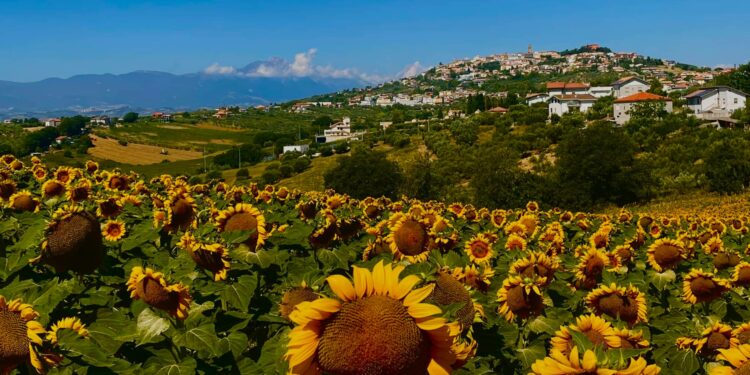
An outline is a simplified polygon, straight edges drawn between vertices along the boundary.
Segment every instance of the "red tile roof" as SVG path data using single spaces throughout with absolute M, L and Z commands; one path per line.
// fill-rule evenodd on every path
M 558 95 L 552 96 L 560 100 L 573 100 L 594 101 L 598 99 L 592 95 L 588 94 L 567 94 L 563 95 Z
M 508 109 L 501 107 L 497 106 L 499 107 L 496 107 L 489 109 L 489 112 L 498 113 L 504 113 L 508 112 Z
M 591 86 L 586 83 L 570 82 L 547 82 L 546 86 L 548 90 L 553 89 L 587 89 Z
M 637 102 L 658 101 L 671 101 L 670 98 L 646 92 L 641 92 L 632 95 L 615 100 L 615 103 L 628 103 Z

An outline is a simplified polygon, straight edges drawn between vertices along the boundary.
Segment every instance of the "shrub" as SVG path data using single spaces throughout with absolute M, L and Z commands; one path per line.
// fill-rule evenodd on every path
M 261 176 L 261 181 L 265 184 L 273 184 L 279 181 L 281 177 L 281 173 L 276 169 L 270 169 L 272 170 L 267 169 Z
M 189 178 L 188 182 L 191 184 L 199 184 L 203 183 L 203 179 L 199 176 L 193 176 Z
M 294 174 L 294 170 L 293 167 L 287 164 L 284 164 L 279 167 L 279 171 L 281 175 L 282 178 L 286 178 L 290 177 Z
M 356 148 L 349 157 L 344 157 L 339 160 L 337 165 L 324 174 L 325 186 L 360 199 L 370 196 L 376 197 L 383 196 L 395 198 L 402 179 L 401 170 L 397 164 L 387 159 L 383 153 L 375 152 L 365 148 Z
M 118 144 L 120 144 L 122 146 L 127 146 L 128 144 L 128 142 L 124 140 L 118 140 Z
M 331 147 L 327 145 L 325 146 L 320 147 L 319 151 L 321 154 L 321 156 L 326 157 L 333 155 L 333 151 Z
M 240 169 L 238 169 L 235 176 L 238 180 L 242 179 L 246 179 L 249 178 L 250 174 L 248 169 L 244 168 Z
M 216 170 L 211 170 L 213 171 L 209 171 L 206 175 L 206 178 L 209 180 L 216 179 L 220 179 L 222 178 L 222 174 L 220 171 Z
M 300 173 L 309 167 L 311 163 L 310 159 L 306 157 L 303 157 L 296 159 L 291 163 L 293 168 L 296 173 Z

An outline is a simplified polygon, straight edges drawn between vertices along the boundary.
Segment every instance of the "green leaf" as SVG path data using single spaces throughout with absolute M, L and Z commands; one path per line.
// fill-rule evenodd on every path
M 587 350 L 590 350 L 594 348 L 593 344 L 583 333 L 573 330 L 569 330 L 570 335 L 571 334 L 573 341 L 578 348 L 579 353 L 583 353 Z
M 115 365 L 115 358 L 110 356 L 100 349 L 96 342 L 89 339 L 81 338 L 78 334 L 71 330 L 64 329 L 57 332 L 59 346 L 65 350 L 65 356 L 76 357 L 80 357 L 80 360 L 92 366 L 99 367 L 110 367 Z
M 541 344 L 536 344 L 525 348 L 517 349 L 516 354 L 517 358 L 523 363 L 525 369 L 530 368 L 533 363 L 537 360 L 542 359 L 546 356 L 545 346 Z
M 138 340 L 140 344 L 150 343 L 156 337 L 169 329 L 170 325 L 167 320 L 158 316 L 150 308 L 146 308 L 139 314 L 137 324 Z
M 112 355 L 118 351 L 124 342 L 129 342 L 134 340 L 137 336 L 136 327 L 133 321 L 119 311 L 103 311 L 98 316 L 96 321 L 90 324 L 87 328 L 91 339 L 97 342 L 103 351 L 109 355 Z
M 554 336 L 555 331 L 559 329 L 560 325 L 562 324 L 559 320 L 541 316 L 539 316 L 533 320 L 529 322 L 528 326 L 532 332 L 537 333 L 547 333 Z
M 667 270 L 667 271 L 660 273 L 655 272 L 651 271 L 649 273 L 649 279 L 652 285 L 654 285 L 658 290 L 663 291 L 673 282 L 674 282 L 676 278 L 676 273 L 672 270 Z
M 226 286 L 221 293 L 221 298 L 231 306 L 240 311 L 247 312 L 249 307 L 250 302 L 258 283 L 257 275 L 243 275 L 235 282 Z
M 217 338 L 213 324 L 206 324 L 199 327 L 193 328 L 175 335 L 173 341 L 175 345 L 188 348 L 202 353 L 206 353 L 210 356 L 219 356 L 219 339 Z
M 677 350 L 673 356 L 670 356 L 668 370 L 676 374 L 693 374 L 700 368 L 700 364 L 698 359 L 696 355 L 693 351 L 687 350 Z

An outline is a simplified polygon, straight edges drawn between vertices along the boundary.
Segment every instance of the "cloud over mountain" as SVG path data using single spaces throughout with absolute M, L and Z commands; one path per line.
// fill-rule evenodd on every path
M 317 52 L 317 48 L 311 48 L 306 51 L 295 54 L 294 59 L 290 61 L 277 57 L 272 58 L 268 60 L 255 62 L 248 65 L 242 68 L 237 68 L 230 66 L 225 66 L 215 63 L 207 67 L 203 71 L 204 74 L 215 75 L 233 75 L 249 77 L 283 78 L 290 77 L 329 78 L 340 78 L 361 80 L 370 83 L 381 83 L 393 77 L 365 73 L 353 68 L 337 68 L 330 65 L 316 65 L 314 62 Z

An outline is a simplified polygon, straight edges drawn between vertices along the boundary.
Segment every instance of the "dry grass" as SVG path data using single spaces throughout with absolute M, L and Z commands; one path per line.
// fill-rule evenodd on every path
M 117 140 L 106 138 L 101 138 L 94 135 L 90 135 L 94 146 L 88 150 L 88 153 L 95 157 L 114 161 L 127 164 L 144 165 L 160 163 L 164 160 L 175 161 L 197 159 L 203 157 L 200 152 L 181 150 L 134 143 L 130 143 L 126 146 L 120 145 Z M 162 148 L 167 151 L 167 155 L 161 155 Z

